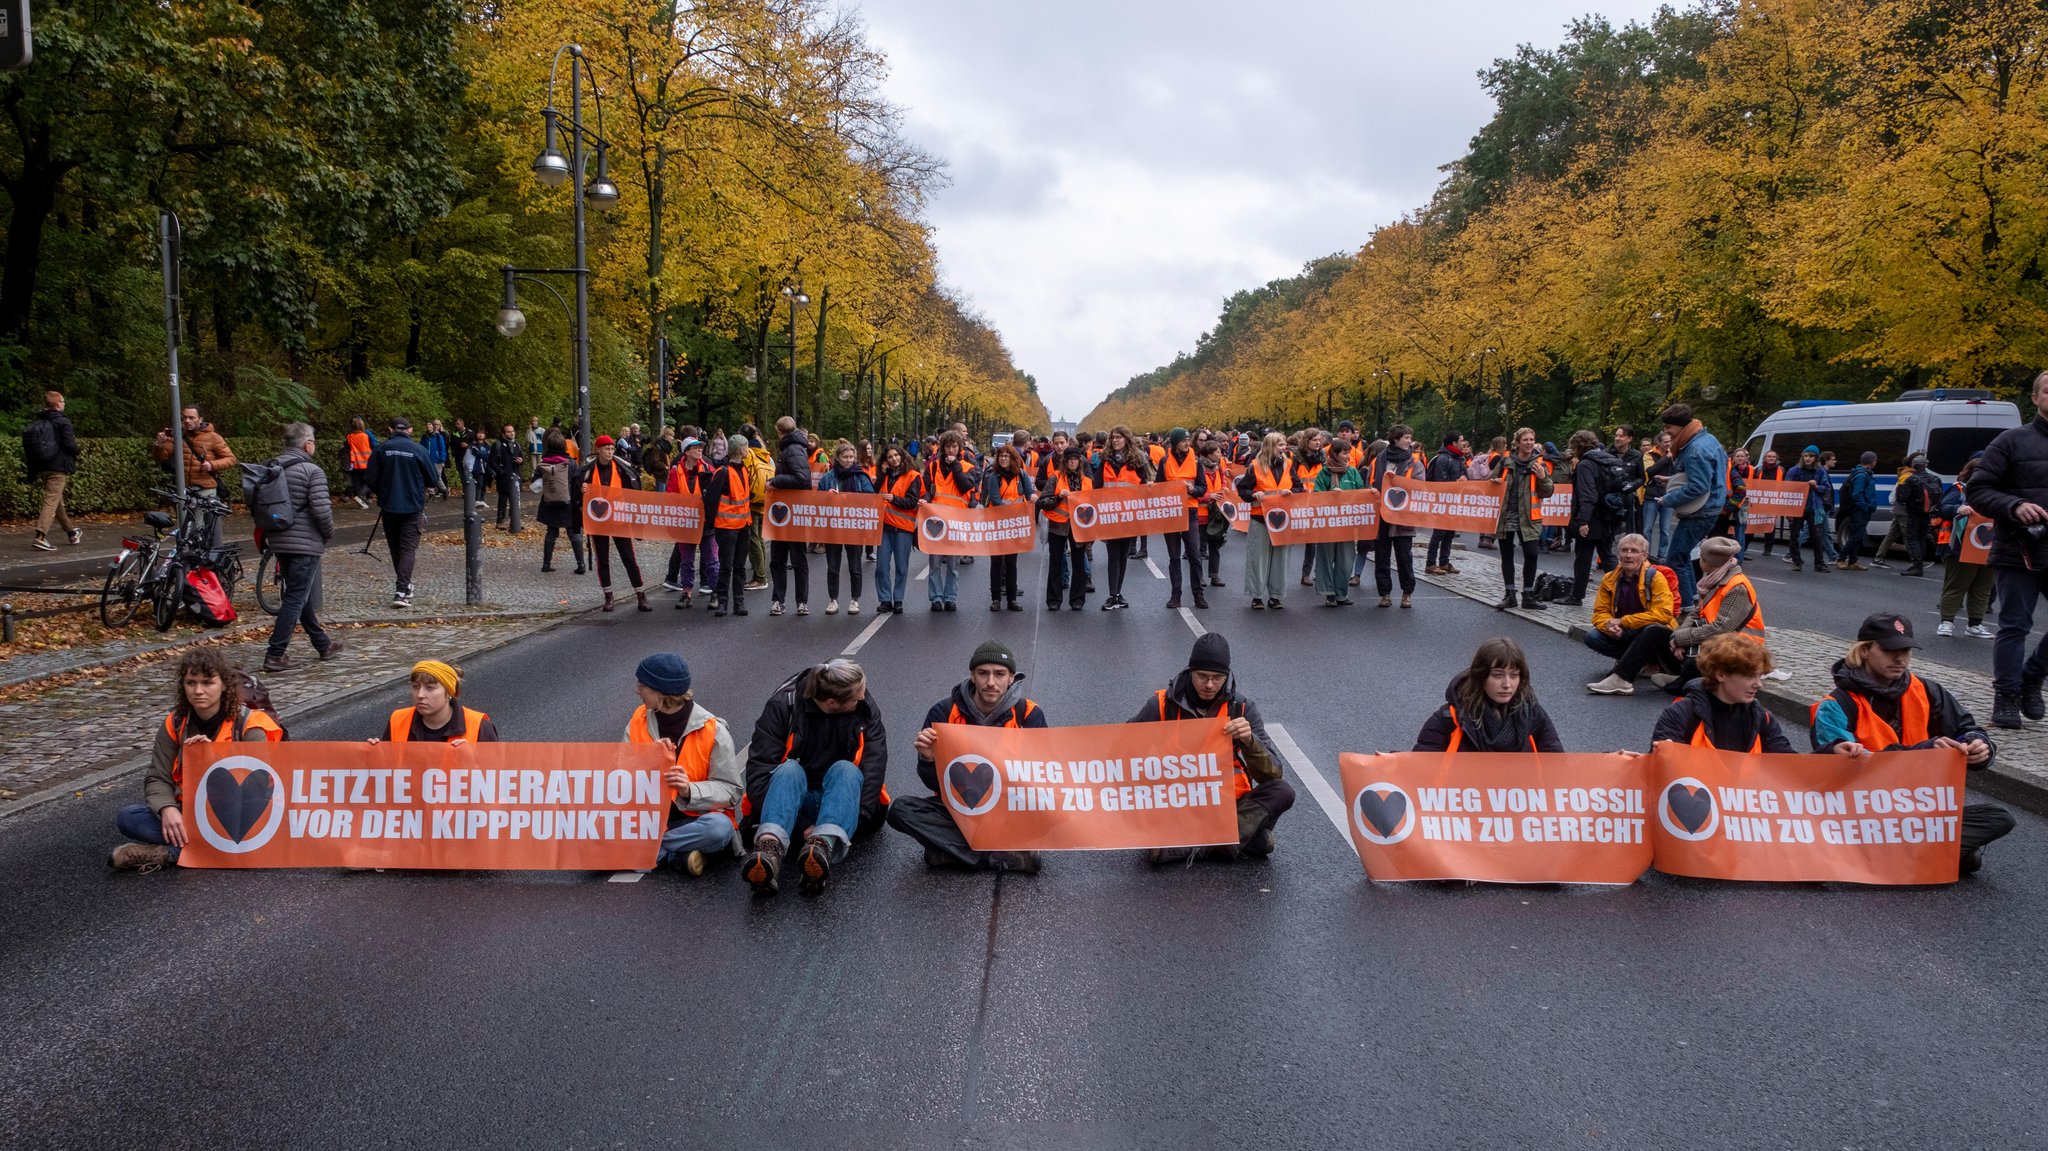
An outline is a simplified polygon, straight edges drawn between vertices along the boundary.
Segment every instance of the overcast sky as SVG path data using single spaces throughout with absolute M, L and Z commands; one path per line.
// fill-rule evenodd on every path
M 1658 5 L 1644 0 L 1450 0 L 1434 4 L 1366 0 L 1284 0 L 1274 5 L 1162 0 L 850 0 L 891 62 L 890 97 L 907 108 L 910 137 L 948 161 L 953 182 L 930 206 L 945 278 L 998 327 L 1020 367 L 1034 374 L 1053 417 L 1077 420 L 1109 391 L 1193 346 L 1231 292 L 1295 273 L 1314 256 L 1357 249 L 1376 227 L 1420 205 L 1492 110 L 1474 74 L 1523 42 L 1555 47 L 1573 17 L 1597 10 L 1617 24 L 1647 19 Z

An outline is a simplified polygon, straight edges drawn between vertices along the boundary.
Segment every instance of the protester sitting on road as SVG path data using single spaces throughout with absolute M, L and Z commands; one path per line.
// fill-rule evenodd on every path
M 1652 743 L 1669 741 L 1738 752 L 1791 753 L 1795 751 L 1777 719 L 1756 698 L 1762 679 L 1775 666 L 1765 644 L 1740 635 L 1718 635 L 1703 644 L 1698 657 L 1699 677 L 1682 697 L 1669 704 L 1656 721 Z
M 803 837 L 797 861 L 805 894 L 821 893 L 833 866 L 844 860 L 853 838 L 873 832 L 886 816 L 886 735 L 880 706 L 868 693 L 865 671 L 851 659 L 836 658 L 794 675 L 774 691 L 758 719 L 748 754 L 745 779 L 747 808 L 755 822 L 751 848 L 740 873 L 758 895 L 774 895 L 779 889 L 779 872 L 794 837 Z
M 1275 849 L 1275 828 L 1278 820 L 1293 806 L 1297 794 L 1282 776 L 1280 755 L 1268 737 L 1258 705 L 1240 693 L 1232 671 L 1230 647 L 1224 636 L 1211 632 L 1195 639 L 1186 668 L 1165 688 L 1154 693 L 1129 722 L 1137 723 L 1226 717 L 1225 731 L 1234 743 L 1234 793 L 1237 811 L 1239 843 L 1233 847 L 1159 848 L 1147 853 L 1152 864 L 1195 860 L 1206 852 L 1218 858 L 1267 858 Z
M 114 849 L 109 858 L 110 867 L 147 873 L 175 863 L 191 832 L 182 814 L 183 752 L 185 745 L 200 742 L 261 742 L 282 740 L 284 733 L 272 715 L 245 707 L 242 698 L 243 674 L 229 666 L 220 648 L 208 646 L 191 649 L 181 656 L 173 674 L 175 704 L 155 734 L 151 762 L 144 779 L 143 802 L 120 808 L 114 826 L 130 842 Z
M 1561 752 L 1563 748 L 1551 718 L 1536 699 L 1525 653 L 1512 639 L 1497 637 L 1480 644 L 1468 668 L 1456 674 L 1445 691 L 1446 704 L 1433 712 L 1418 734 L 1413 751 L 1470 752 Z M 1502 536 L 1501 547 L 1514 547 L 1512 538 Z
M 1918 648 L 1910 621 L 1901 615 L 1879 613 L 1866 617 L 1845 657 L 1833 664 L 1834 690 L 1812 707 L 1810 736 L 1814 750 L 1858 757 L 1884 751 L 1953 748 L 1963 752 L 1969 770 L 1988 769 L 1998 750 L 1984 729 L 1949 691 L 1911 672 L 1912 650 Z M 2005 809 L 1990 802 L 1965 802 L 1960 827 L 1961 873 L 1972 874 L 1982 866 L 1982 847 L 2012 831 L 2017 823 Z
M 862 546 L 853 544 L 825 544 L 827 595 L 826 615 L 835 614 L 839 608 L 840 569 L 845 568 L 848 584 L 847 615 L 859 615 L 863 576 Z M 875 488 L 870 476 L 860 465 L 858 448 L 842 440 L 834 450 L 831 465 L 817 476 L 819 490 L 874 495 Z
M 1698 673 L 1695 665 L 1685 654 L 1716 635 L 1742 633 L 1760 641 L 1765 637 L 1765 627 L 1755 587 L 1736 559 L 1740 544 L 1727 537 L 1711 537 L 1700 544 L 1700 563 L 1705 572 L 1697 583 L 1700 605 L 1675 628 L 1653 623 L 1642 628 L 1616 663 L 1610 677 L 1628 683 L 1653 664 L 1659 669 L 1650 673 L 1650 680 L 1657 688 L 1677 691 Z
M 417 742 L 473 743 L 498 741 L 499 737 L 493 721 L 483 712 L 460 706 L 461 671 L 454 666 L 439 660 L 422 660 L 414 665 L 408 678 L 413 705 L 391 712 L 384 734 L 370 738 L 369 742 L 376 743 L 387 739 L 394 743 Z
M 1649 544 L 1642 534 L 1628 534 L 1617 542 L 1617 567 L 1603 578 L 1596 592 L 1591 629 L 1585 634 L 1584 645 L 1603 655 L 1620 660 L 1643 629 L 1655 625 L 1670 628 L 1675 625 L 1675 590 L 1663 571 L 1648 564 Z M 1587 687 L 1595 694 L 1633 695 L 1633 682 L 1612 669 L 1607 677 Z
M 662 743 L 675 755 L 663 779 L 673 795 L 656 862 L 698 876 L 705 870 L 705 855 L 734 845 L 737 828 L 735 810 L 743 794 L 743 769 L 727 724 L 694 701 L 691 670 L 680 655 L 659 652 L 643 659 L 635 670 L 636 689 L 640 702 L 626 725 L 626 740 L 635 743 Z
M 982 643 L 970 657 L 969 677 L 928 710 L 923 727 L 915 739 L 920 780 L 935 794 L 897 799 L 889 805 L 887 824 L 921 843 L 927 868 L 951 866 L 996 871 L 1038 872 L 1040 865 L 1038 853 L 1013 851 L 981 852 L 970 847 L 939 792 L 941 786 L 938 767 L 932 757 L 937 734 L 935 725 L 944 723 L 1011 728 L 1047 728 L 1046 711 L 1024 696 L 1014 654 L 1009 647 L 994 639 Z

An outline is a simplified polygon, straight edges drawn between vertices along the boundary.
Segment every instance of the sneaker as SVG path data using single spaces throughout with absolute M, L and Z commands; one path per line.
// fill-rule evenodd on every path
M 1904 577 L 1924 577 L 1924 565 L 1918 564 L 1914 564 L 1904 571 L 1898 573 Z
M 830 615 L 838 614 L 839 604 L 836 599 L 829 599 L 825 609 L 825 614 Z
M 1881 558 L 1874 558 L 1871 562 L 1869 566 L 1873 568 L 1890 570 L 1891 566 L 1888 562 Z
M 943 602 L 935 599 L 930 601 L 930 611 L 934 613 L 939 613 L 945 611 L 945 606 Z
M 33 541 L 31 546 L 36 550 L 48 552 L 52 552 L 56 550 L 43 535 L 37 535 Z
M 354 501 L 360 510 L 367 510 L 369 505 L 361 496 L 355 496 Z M 484 501 L 478 501 L 477 505 L 480 509 L 485 506 Z
M 779 616 L 783 615 L 785 610 L 784 605 L 781 601 L 773 601 L 768 614 L 771 616 Z
M 266 656 L 262 663 L 262 670 L 266 673 L 278 673 L 287 672 L 295 669 L 297 665 L 287 656 L 271 657 Z
M 130 843 L 113 849 L 108 860 L 110 868 L 118 870 L 132 870 L 142 874 L 151 873 L 173 864 L 172 851 L 168 846 Z
M 956 601 L 948 601 L 943 604 L 943 611 L 951 613 L 956 613 L 958 609 Z
M 1255 598 L 1251 600 L 1251 610 L 1265 610 L 1265 604 L 1263 600 Z
M 798 861 L 802 874 L 800 889 L 805 895 L 817 895 L 822 892 L 829 878 L 831 847 L 829 841 L 821 836 L 809 836 L 799 854 Z
M 83 538 L 83 534 L 82 529 L 73 528 L 68 533 L 68 543 L 75 546 L 82 544 Z
M 409 593 L 399 592 L 394 594 L 391 601 L 390 606 L 396 608 L 405 609 L 411 606 Z
M 742 879 L 749 884 L 755 895 L 770 896 L 779 893 L 779 872 L 784 852 L 782 844 L 774 836 L 756 836 L 753 850 L 744 857 L 740 873 Z
M 1614 674 L 1610 674 L 1601 680 L 1587 685 L 1587 690 L 1592 694 L 1628 696 L 1634 693 L 1633 684 Z
M 679 593 L 684 590 L 683 586 L 678 582 L 671 580 L 665 580 L 661 587 L 665 591 Z
M 1673 674 L 1658 672 L 1647 676 L 1652 685 L 1661 690 L 1668 690 L 1678 681 L 1678 677 Z
M 847 605 L 846 614 L 849 616 L 856 616 L 861 614 L 861 608 L 858 600 L 850 600 Z M 829 607 L 827 614 L 831 614 Z
M 1984 624 L 1973 624 L 1967 628 L 1965 633 L 1969 638 L 1992 639 L 1996 637 L 1996 630 Z
M 811 614 L 808 605 L 803 603 L 799 603 L 794 611 L 797 616 L 807 616 Z
M 769 586 L 769 581 L 766 579 L 757 579 L 746 582 L 744 586 L 744 590 L 751 591 L 766 590 Z
M 340 656 L 344 650 L 344 641 L 338 638 L 331 638 L 328 647 L 323 651 L 319 652 L 319 660 L 328 661 Z
M 1942 637 L 1952 637 L 1954 634 L 1954 627 L 1952 622 L 1948 620 L 1943 620 L 1938 625 L 1936 635 Z

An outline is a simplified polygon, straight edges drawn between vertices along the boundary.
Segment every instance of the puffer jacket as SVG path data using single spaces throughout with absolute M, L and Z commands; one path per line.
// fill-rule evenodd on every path
M 284 468 L 294 518 L 288 528 L 266 531 L 264 541 L 266 550 L 279 555 L 322 555 L 334 532 L 328 479 L 321 466 L 301 450 L 289 449 L 278 456 L 274 462 Z
M 1544 752 L 1562 752 L 1561 741 L 1551 719 L 1538 701 L 1531 698 L 1505 713 L 1506 725 L 1492 740 L 1486 734 L 1482 716 L 1459 714 L 1454 711 L 1469 673 L 1468 669 L 1455 675 L 1445 690 L 1446 703 L 1431 715 L 1419 733 L 1412 751 L 1446 751 L 1453 733 L 1463 730 L 1459 752 L 1526 752 L 1532 749 Z
M 809 489 L 813 487 L 811 470 L 809 464 L 809 446 L 807 438 L 799 431 L 791 431 L 780 438 L 775 458 L 775 470 L 768 482 L 769 487 L 788 489 Z
M 1973 510 L 1996 520 L 1990 562 L 1994 568 L 2024 568 L 2026 563 L 2027 526 L 2017 521 L 2016 510 L 2021 503 L 2031 502 L 2048 508 L 2048 414 L 2043 414 L 2027 425 L 2002 431 L 1986 448 L 1970 485 L 1970 504 Z

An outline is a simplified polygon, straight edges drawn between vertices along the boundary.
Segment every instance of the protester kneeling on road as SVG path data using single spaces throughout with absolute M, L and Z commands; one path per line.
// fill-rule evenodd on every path
M 1479 645 L 1469 667 L 1455 675 L 1445 691 L 1446 702 L 1425 722 L 1412 749 L 1416 751 L 1469 752 L 1560 752 L 1564 749 L 1551 719 L 1536 698 L 1525 653 L 1513 640 L 1498 636 Z
M 1047 728 L 1046 712 L 1023 694 L 1015 656 L 1009 647 L 994 639 L 982 643 L 970 657 L 969 677 L 929 709 L 915 741 L 918 775 L 934 795 L 903 798 L 889 805 L 887 824 L 923 844 L 926 867 L 952 866 L 1035 873 L 1041 864 L 1037 852 L 983 852 L 972 849 L 939 794 L 940 776 L 932 754 L 937 736 L 935 725 L 945 723 L 1011 728 Z
M 1675 588 L 1662 571 L 1648 564 L 1649 543 L 1641 534 L 1627 534 L 1617 542 L 1617 567 L 1605 575 L 1596 591 L 1591 630 L 1586 633 L 1584 644 L 1594 651 L 1620 660 L 1643 629 L 1656 624 L 1668 629 L 1675 625 Z M 1612 670 L 1606 678 L 1587 686 L 1595 694 L 1633 695 L 1633 683 Z
M 498 741 L 499 737 L 493 721 L 483 712 L 460 706 L 461 670 L 437 659 L 416 662 L 411 671 L 408 684 L 414 705 L 392 711 L 385 733 L 370 738 L 373 743 L 386 739 L 393 743 L 416 742 L 474 743 Z
M 272 742 L 284 739 L 284 732 L 272 715 L 243 705 L 243 674 L 229 667 L 219 647 L 200 647 L 183 654 L 173 673 L 175 703 L 155 735 L 151 761 L 144 780 L 144 802 L 121 807 L 115 821 L 117 831 L 132 842 L 115 848 L 109 858 L 110 867 L 147 873 L 174 864 L 190 833 L 182 814 L 183 752 L 185 745 L 200 742 Z
M 750 746 L 745 776 L 746 810 L 754 821 L 752 850 L 743 863 L 741 876 L 761 896 L 779 891 L 779 872 L 794 835 L 803 837 L 798 859 L 805 894 L 822 892 L 832 866 L 844 860 L 853 837 L 866 835 L 882 824 L 889 802 L 884 784 L 887 762 L 886 734 L 879 705 L 869 694 L 864 670 L 851 659 L 836 658 L 792 676 L 774 691 L 759 717 Z
M 743 771 L 728 726 L 693 700 L 691 668 L 678 654 L 658 653 L 644 658 L 636 668 L 636 690 L 640 700 L 626 727 L 626 740 L 635 743 L 661 743 L 674 754 L 674 762 L 663 777 L 673 796 L 658 854 L 658 864 L 674 867 L 694 876 L 703 874 L 706 854 L 728 848 L 736 841 L 737 821 L 734 811 L 743 793 Z
M 1998 750 L 1985 731 L 1955 698 L 1938 684 L 1911 673 L 1912 650 L 1918 648 L 1909 619 L 1880 612 L 1866 618 L 1846 656 L 1832 667 L 1835 689 L 1812 707 L 1810 736 L 1815 750 L 1859 757 L 1882 751 L 1954 748 L 1963 751 L 1970 771 L 1989 768 Z M 1972 874 L 1982 866 L 1982 847 L 2014 830 L 2015 819 L 1996 803 L 1964 803 L 1960 827 L 1961 873 Z
M 1748 753 L 1791 753 L 1795 750 L 1774 716 L 1756 698 L 1762 679 L 1775 665 L 1764 643 L 1741 635 L 1719 635 L 1702 645 L 1698 657 L 1699 679 L 1692 684 L 1685 695 L 1669 704 L 1656 720 L 1652 743 L 1667 741 Z
M 1186 668 L 1166 688 L 1155 692 L 1129 723 L 1226 717 L 1225 731 L 1234 743 L 1234 791 L 1238 820 L 1239 844 L 1231 848 L 1161 848 L 1147 852 L 1152 864 L 1184 860 L 1190 862 L 1209 851 L 1219 858 L 1265 858 L 1274 851 L 1276 821 L 1293 806 L 1297 794 L 1282 776 L 1279 755 L 1269 739 L 1257 703 L 1241 695 L 1231 669 L 1231 652 L 1226 638 L 1212 632 L 1195 639 Z

